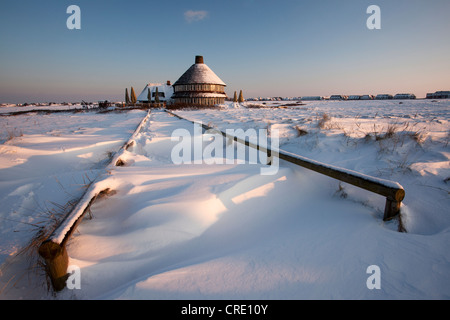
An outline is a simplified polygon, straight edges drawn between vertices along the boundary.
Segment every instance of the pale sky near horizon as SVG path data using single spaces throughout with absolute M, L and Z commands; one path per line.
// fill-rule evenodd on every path
M 206 63 L 227 85 L 226 91 L 230 97 L 234 91 L 243 90 L 246 97 L 291 96 L 346 94 L 413 93 L 422 98 L 428 92 L 450 89 L 450 36 L 450 0 L 302 0 L 254 0 L 200 1 L 174 0 L 170 1 L 112 0 L 40 0 L 2 0 L 0 4 L 0 103 L 49 102 L 76 101 L 123 100 L 125 89 L 133 86 L 138 95 L 148 82 L 175 82 L 194 62 L 195 55 L 203 55 Z M 65 24 L 70 15 L 66 13 L 67 7 L 74 4 L 81 8 L 81 30 L 69 30 Z M 381 30 L 369 30 L 365 23 L 370 16 L 366 11 L 370 5 L 378 5 L 381 10 Z

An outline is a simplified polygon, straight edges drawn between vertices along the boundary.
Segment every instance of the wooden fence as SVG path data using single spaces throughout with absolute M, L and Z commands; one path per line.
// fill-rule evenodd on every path
M 384 214 L 384 220 L 390 220 L 399 214 L 401 203 L 405 196 L 405 192 L 402 186 L 396 182 L 388 181 L 365 175 L 349 170 L 325 164 L 293 154 L 280 150 L 274 150 L 258 145 L 203 124 L 200 125 L 206 130 L 214 130 L 223 136 L 245 145 L 267 153 L 269 158 L 278 157 L 278 158 L 339 180 L 386 197 L 386 204 Z M 68 276 L 67 272 L 69 260 L 66 248 L 67 243 L 86 213 L 90 211 L 90 207 L 95 201 L 99 197 L 112 191 L 105 186 L 102 186 L 100 176 L 90 184 L 85 193 L 76 206 L 60 223 L 49 237 L 39 246 L 39 255 L 44 258 L 47 271 L 55 291 L 60 291 L 65 287 Z M 120 157 L 124 150 L 133 145 L 135 137 L 140 131 L 142 127 L 149 118 L 150 112 L 148 112 L 147 116 L 143 119 L 129 140 L 122 146 L 121 150 L 113 158 L 110 162 L 117 166 L 121 163 Z M 183 118 L 172 112 L 165 110 L 170 114 L 184 120 L 194 122 Z
M 40 246 L 38 250 L 40 256 L 44 259 L 45 263 L 46 271 L 51 281 L 54 291 L 61 291 L 66 285 L 66 281 L 68 277 L 67 271 L 69 264 L 69 258 L 67 253 L 66 246 L 69 240 L 87 212 L 90 212 L 90 208 L 97 198 L 112 191 L 107 186 L 103 186 L 101 182 L 105 177 L 101 175 L 91 182 L 83 195 L 74 208 L 59 224 L 52 233 Z M 125 143 L 112 159 L 110 164 L 117 165 L 120 161 L 120 157 L 124 151 L 134 144 L 135 137 L 141 130 L 142 126 L 146 123 L 150 115 L 150 111 L 148 111 L 146 116 L 139 124 L 129 140 Z
M 272 150 L 270 147 L 266 148 L 235 136 L 230 135 L 222 131 L 203 124 L 199 124 L 206 130 L 212 130 L 223 136 L 245 145 L 267 153 L 269 157 L 277 157 L 283 160 L 300 166 L 338 180 L 366 190 L 380 195 L 386 197 L 386 201 L 383 220 L 386 221 L 393 219 L 400 214 L 401 204 L 405 196 L 405 189 L 397 182 L 381 179 L 363 174 L 350 170 L 312 160 L 298 155 L 281 150 Z M 180 119 L 186 120 L 195 123 L 195 122 L 184 118 L 170 111 L 165 111 Z

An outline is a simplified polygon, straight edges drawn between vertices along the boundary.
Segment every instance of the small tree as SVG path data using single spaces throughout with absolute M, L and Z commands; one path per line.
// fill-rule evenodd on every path
M 240 90 L 240 92 L 238 100 L 240 103 L 246 101 L 244 99 L 242 90 Z
M 237 93 L 235 90 L 234 95 L 233 102 L 236 102 L 234 103 L 238 102 Z
M 125 93 L 125 102 L 127 106 L 130 102 L 130 100 L 128 92 L 128 88 L 126 88 Z
M 134 89 L 135 88 L 131 87 L 131 102 L 134 106 L 135 105 L 137 101 L 136 96 L 134 90 Z

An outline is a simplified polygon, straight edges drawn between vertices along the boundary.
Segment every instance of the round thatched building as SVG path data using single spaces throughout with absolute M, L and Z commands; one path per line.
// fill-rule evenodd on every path
M 172 98 L 176 104 L 198 105 L 203 106 L 221 104 L 225 102 L 226 95 L 225 90 L 226 84 L 205 64 L 202 56 L 196 56 L 195 60 L 195 64 L 190 67 L 173 85 L 174 94 L 173 94 Z

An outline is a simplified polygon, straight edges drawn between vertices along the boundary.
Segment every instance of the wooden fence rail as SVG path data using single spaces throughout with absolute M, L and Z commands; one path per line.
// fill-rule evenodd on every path
M 298 155 L 281 150 L 273 150 L 268 147 L 266 148 L 243 139 L 226 133 L 220 130 L 198 123 L 206 130 L 214 131 L 223 136 L 245 145 L 267 153 L 269 157 L 275 157 L 300 166 L 338 180 L 366 190 L 380 195 L 386 197 L 386 201 L 383 220 L 386 221 L 393 219 L 400 214 L 401 203 L 405 197 L 405 189 L 397 182 L 381 179 L 363 174 L 350 170 L 312 160 Z M 176 117 L 194 123 L 196 122 L 184 118 L 170 111 L 165 111 Z

